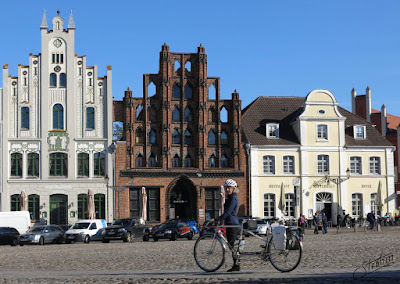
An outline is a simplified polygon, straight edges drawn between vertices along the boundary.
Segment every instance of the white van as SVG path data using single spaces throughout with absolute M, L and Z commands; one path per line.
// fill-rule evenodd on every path
M 78 241 L 82 241 L 88 244 L 92 240 L 102 240 L 102 232 L 107 225 L 104 219 L 89 219 L 85 220 L 80 220 L 75 223 L 70 229 L 66 231 L 65 235 L 66 243 L 69 243 Z
M 17 229 L 20 234 L 24 234 L 31 226 L 31 220 L 29 211 L 11 211 L 9 212 L 0 212 L 0 227 L 12 227 L 16 229 Z

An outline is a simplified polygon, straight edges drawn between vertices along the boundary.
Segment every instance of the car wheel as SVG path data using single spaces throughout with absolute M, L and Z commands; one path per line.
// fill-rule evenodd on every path
M 89 243 L 90 241 L 90 236 L 88 235 L 87 234 L 84 238 L 84 243 Z
M 158 238 L 157 237 L 153 237 L 154 242 L 155 241 L 158 241 Z
M 40 237 L 39 241 L 39 245 L 44 245 L 45 244 L 44 239 L 43 237 Z
M 177 233 L 176 232 L 172 235 L 171 236 L 170 240 L 172 241 L 176 241 L 178 237 Z
M 11 246 L 17 246 L 18 244 L 18 239 L 13 239 L 11 243 Z
M 143 237 L 143 241 L 149 241 L 149 239 L 150 239 L 148 234 L 145 234 Z
M 109 243 L 110 241 L 111 240 L 107 240 L 103 239 L 102 242 L 103 243 Z
M 67 244 L 71 244 L 71 241 L 70 240 L 66 240 L 65 243 Z
M 190 232 L 188 236 L 188 240 L 192 240 L 193 238 L 194 233 L 192 232 Z
M 131 242 L 132 238 L 131 239 L 131 234 L 132 233 L 128 232 L 127 231 L 126 238 L 122 240 L 125 242 Z

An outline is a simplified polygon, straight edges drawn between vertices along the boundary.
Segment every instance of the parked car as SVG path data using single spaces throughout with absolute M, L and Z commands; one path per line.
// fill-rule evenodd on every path
M 104 219 L 90 219 L 86 220 L 80 220 L 75 223 L 69 230 L 65 232 L 66 243 L 68 244 L 72 242 L 81 241 L 88 243 L 92 240 L 102 240 L 102 231 L 107 227 L 106 223 Z
M 0 227 L 0 244 L 4 245 L 8 245 L 15 246 L 18 244 L 18 238 L 20 235 L 17 229 L 16 229 L 12 227 Z
M 201 236 L 207 233 L 215 233 L 215 230 L 218 224 L 218 222 L 216 221 L 211 222 L 209 221 L 205 221 L 201 227 L 200 230 L 199 235 Z M 226 228 L 224 227 L 222 227 L 217 230 L 222 231 L 223 235 L 226 236 Z M 224 219 L 222 222 L 222 226 L 224 223 Z
M 160 239 L 169 239 L 174 242 L 178 238 L 187 238 L 190 240 L 193 238 L 194 234 L 193 228 L 189 226 L 183 222 L 175 222 L 167 221 L 159 225 L 155 226 L 150 230 L 146 232 L 143 238 L 144 241 L 148 241 L 152 237 L 154 241 L 158 241 Z
M 20 234 L 24 234 L 27 230 L 31 228 L 31 222 L 30 213 L 27 211 L 11 211 L 9 212 L 0 212 L 0 227 L 11 227 L 17 229 L 17 230 Z
M 19 243 L 22 247 L 25 244 L 36 244 L 43 245 L 46 243 L 63 243 L 64 239 L 64 232 L 60 226 L 56 225 L 43 225 L 39 226 L 36 226 L 28 230 L 26 233 L 19 236 Z
M 111 225 L 106 227 L 103 231 L 103 237 L 102 242 L 107 243 L 111 240 L 122 240 L 125 242 L 130 242 L 133 238 L 138 237 L 142 237 L 146 229 L 152 228 L 150 227 L 152 226 L 144 224 L 140 224 L 139 220 L 137 220 L 130 218 L 123 219 L 118 219 L 114 221 Z
M 190 218 L 177 218 L 173 219 L 167 221 L 169 222 L 181 222 L 185 223 L 193 229 L 194 233 L 199 233 L 198 225 L 196 221 L 195 221 Z

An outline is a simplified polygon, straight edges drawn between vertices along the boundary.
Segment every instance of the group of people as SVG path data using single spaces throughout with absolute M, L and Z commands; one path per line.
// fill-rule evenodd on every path
M 327 234 L 328 232 L 327 227 L 328 229 L 328 219 L 325 213 L 322 213 L 320 217 L 320 215 L 317 211 L 314 215 L 313 220 L 314 230 L 314 234 L 319 234 L 318 229 L 321 225 L 323 234 Z

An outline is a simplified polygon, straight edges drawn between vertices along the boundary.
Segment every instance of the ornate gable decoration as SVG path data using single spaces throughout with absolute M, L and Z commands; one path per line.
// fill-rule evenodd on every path
M 48 134 L 47 141 L 49 149 L 50 152 L 57 151 L 64 151 L 68 152 L 68 146 L 70 141 L 69 134 L 66 132 L 49 132 Z

